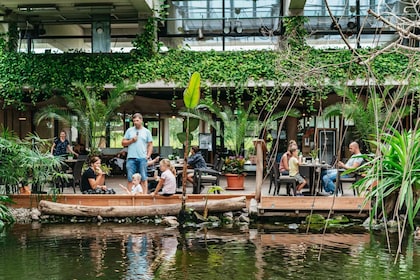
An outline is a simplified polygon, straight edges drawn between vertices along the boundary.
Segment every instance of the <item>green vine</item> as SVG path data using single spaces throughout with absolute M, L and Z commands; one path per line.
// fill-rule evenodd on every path
M 306 40 L 308 33 L 304 25 L 304 24 L 310 20 L 304 16 L 294 16 L 292 17 L 287 17 L 283 18 L 284 36 L 289 47 L 294 50 L 302 50 L 308 47 L 306 43 Z
M 162 45 L 156 38 L 156 34 L 159 30 L 159 26 L 164 22 L 168 14 L 167 10 L 170 6 L 166 4 L 161 4 L 158 10 L 152 10 L 152 12 L 158 16 L 149 17 L 144 27 L 143 33 L 137 34 L 136 38 L 132 42 L 132 44 L 135 49 L 134 53 L 138 56 L 141 57 L 149 58 L 158 53 Z
M 119 53 L 107 54 L 68 53 L 60 54 L 44 54 L 40 55 L 0 51 L 0 67 L 8 71 L 0 71 L 0 98 L 4 105 L 17 105 L 26 102 L 36 103 L 48 99 L 54 95 L 62 95 L 67 93 L 73 80 L 94 85 L 102 85 L 108 83 L 117 84 L 125 80 L 146 83 L 160 80 L 174 83 L 180 88 L 185 87 L 191 73 L 196 71 L 201 73 L 204 89 L 210 84 L 219 86 L 223 91 L 214 92 L 210 90 L 203 90 L 204 95 L 214 95 L 220 100 L 228 100 L 232 105 L 248 98 L 256 91 L 267 96 L 274 93 L 263 89 L 268 80 L 278 84 L 303 85 L 301 96 L 306 100 L 319 100 L 321 93 L 323 98 L 329 94 L 328 84 L 346 83 L 348 80 L 365 79 L 372 76 L 380 82 L 386 79 L 403 80 L 410 75 L 409 71 L 420 69 L 420 55 L 414 52 L 396 52 L 381 54 L 371 62 L 369 75 L 366 67 L 358 63 L 349 50 L 319 50 L 308 48 L 301 51 L 290 52 L 286 51 L 276 52 L 272 51 L 202 52 L 179 50 L 171 50 L 163 54 L 156 54 L 148 58 Z M 359 52 L 367 58 L 374 50 L 367 49 Z M 248 82 L 259 85 L 248 90 Z M 0 46 L 5 46 L 6 41 L 0 39 Z M 406 67 L 410 62 L 412 67 Z M 419 76 L 416 72 L 412 76 Z

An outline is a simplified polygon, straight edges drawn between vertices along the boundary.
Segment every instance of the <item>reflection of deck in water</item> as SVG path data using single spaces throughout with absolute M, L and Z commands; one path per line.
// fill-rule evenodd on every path
M 301 233 L 303 234 L 292 233 L 294 234 L 286 233 L 264 233 L 257 236 L 259 238 L 258 241 L 263 247 L 272 246 L 287 246 L 303 244 L 308 245 L 318 245 L 329 246 L 337 248 L 347 248 L 356 247 L 361 244 L 368 243 L 370 239 L 370 235 L 368 233 L 356 234 L 331 233 L 321 234 L 313 234 L 311 233 L 307 234 Z

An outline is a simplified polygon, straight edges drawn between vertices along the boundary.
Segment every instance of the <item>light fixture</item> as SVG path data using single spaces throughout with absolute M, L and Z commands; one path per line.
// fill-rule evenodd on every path
M 205 16 L 202 16 L 202 23 L 201 28 L 198 29 L 198 40 L 202 40 L 204 39 L 203 28 L 204 30 L 204 26 L 203 17 Z
M 28 119 L 25 117 L 19 117 L 18 120 L 21 121 L 25 121 Z
M 352 29 L 356 28 L 356 23 L 352 21 L 350 21 L 347 23 L 347 27 L 350 29 Z
M 204 36 L 202 28 L 199 28 L 198 31 L 198 39 L 200 40 L 204 39 Z
M 53 4 L 29 4 L 25 5 L 18 5 L 18 10 L 21 11 L 27 12 L 38 11 L 57 11 L 58 9 L 57 5 Z
M 231 31 L 231 22 L 229 21 L 227 22 L 225 22 L 225 26 L 223 30 L 224 35 L 225 34 L 229 34 Z
M 242 23 L 242 22 L 238 20 L 235 22 L 235 26 L 234 31 L 239 34 L 241 34 L 243 32 Z
M 96 28 L 96 33 L 98 34 L 102 34 L 104 31 L 103 27 L 100 26 Z

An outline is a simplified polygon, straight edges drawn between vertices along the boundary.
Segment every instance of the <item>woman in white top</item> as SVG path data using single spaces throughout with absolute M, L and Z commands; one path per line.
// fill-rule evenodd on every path
M 167 159 L 162 159 L 160 162 L 160 166 L 161 176 L 154 192 L 150 193 L 154 196 L 158 193 L 161 188 L 162 188 L 162 192 L 158 194 L 166 195 L 167 196 L 175 194 L 176 190 L 176 171 L 169 160 Z

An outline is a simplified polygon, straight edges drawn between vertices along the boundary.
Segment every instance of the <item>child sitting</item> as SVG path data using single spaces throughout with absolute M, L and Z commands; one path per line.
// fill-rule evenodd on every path
M 306 181 L 303 177 L 299 172 L 299 167 L 302 163 L 299 158 L 298 155 L 298 149 L 295 147 L 291 147 L 289 151 L 292 155 L 290 159 L 289 160 L 289 175 L 290 177 L 294 177 L 295 179 L 299 184 L 296 188 L 296 196 L 303 196 L 302 192 L 301 191 L 304 187 L 306 185 Z
M 143 189 L 140 183 L 141 181 L 141 175 L 138 173 L 136 173 L 132 175 L 132 181 L 133 185 L 130 193 L 129 189 L 121 184 L 119 184 L 120 187 L 127 191 L 128 194 L 137 195 L 137 194 L 141 194 L 143 193 Z
M 167 159 L 162 159 L 160 162 L 160 166 L 161 176 L 154 192 L 151 193 L 152 196 L 155 196 L 163 186 L 162 192 L 158 194 L 167 196 L 175 194 L 176 190 L 176 172 L 175 168 L 171 165 L 171 162 Z

